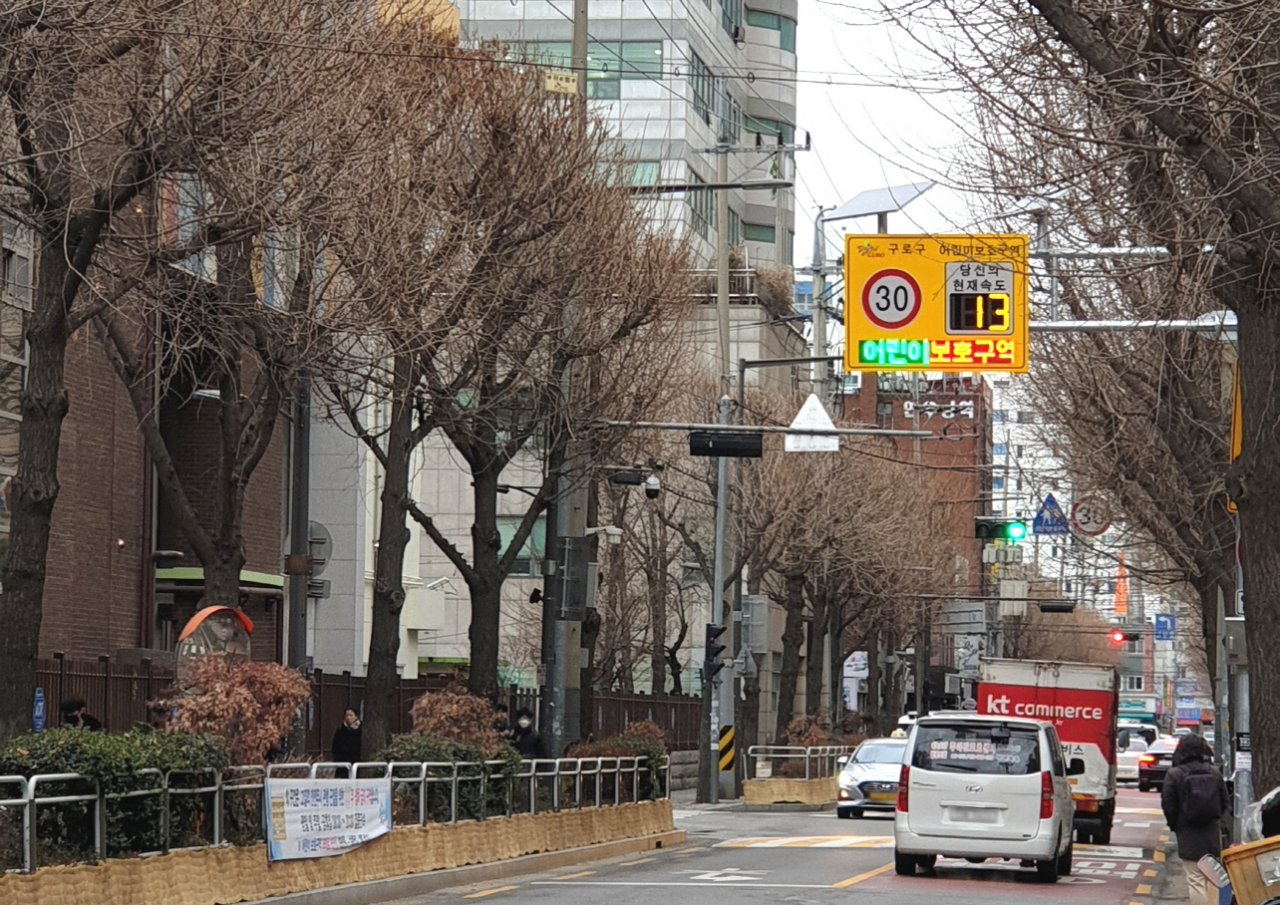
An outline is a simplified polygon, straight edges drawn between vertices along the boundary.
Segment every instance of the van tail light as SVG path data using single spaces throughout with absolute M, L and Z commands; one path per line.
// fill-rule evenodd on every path
M 1042 773 L 1040 819 L 1047 819 L 1052 818 L 1054 811 L 1054 792 L 1053 781 L 1051 773 L 1046 771 Z
M 896 811 L 905 813 L 908 812 L 909 795 L 908 791 L 910 767 L 904 764 L 901 769 L 897 794 Z
M 1140 764 L 1150 765 L 1156 763 L 1156 756 L 1149 754 L 1141 754 L 1138 759 Z

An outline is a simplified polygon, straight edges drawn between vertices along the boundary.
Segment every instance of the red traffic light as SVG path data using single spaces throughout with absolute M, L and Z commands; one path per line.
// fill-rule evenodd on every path
M 1112 632 L 1110 636 L 1113 643 L 1118 644 L 1124 643 L 1126 639 L 1126 632 L 1118 630 Z

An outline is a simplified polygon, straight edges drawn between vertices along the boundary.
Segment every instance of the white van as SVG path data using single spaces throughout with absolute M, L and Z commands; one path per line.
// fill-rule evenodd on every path
M 1074 805 L 1067 775 L 1080 775 L 1086 766 L 1079 758 L 1065 764 L 1060 739 L 1051 723 L 1027 719 L 1012 719 L 967 713 L 946 713 L 919 718 L 910 735 L 901 772 L 895 818 L 895 868 L 899 875 L 913 875 L 918 867 L 931 870 L 938 856 L 961 857 L 977 864 L 989 858 L 1015 859 L 1034 866 L 1040 879 L 1050 883 L 1071 872 Z

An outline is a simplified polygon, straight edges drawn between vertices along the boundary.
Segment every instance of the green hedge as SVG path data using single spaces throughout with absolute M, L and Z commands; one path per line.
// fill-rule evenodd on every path
M 477 819 L 508 814 L 511 786 L 520 764 L 519 754 L 507 746 L 497 758 L 486 758 L 477 747 L 435 735 L 413 733 L 394 736 L 388 744 L 373 757 L 375 761 L 396 761 L 445 763 L 464 762 L 478 763 L 490 759 L 502 760 L 503 764 L 497 771 L 502 777 L 485 782 L 486 793 L 482 800 L 480 777 L 483 771 L 479 766 L 460 768 L 458 819 Z M 427 800 L 427 820 L 446 823 L 450 815 L 451 787 L 446 781 L 429 784 Z M 397 816 L 396 823 L 414 822 L 417 808 L 417 784 L 397 783 L 395 787 Z M 451 775 L 451 770 L 439 769 L 428 773 L 441 778 Z M 392 775 L 408 775 L 408 770 L 395 770 Z
M 227 753 L 208 737 L 181 733 L 159 733 L 142 726 L 122 735 L 61 728 L 12 738 L 0 746 L 0 775 L 78 773 L 86 779 L 44 783 L 36 790 L 40 796 L 93 794 L 95 779 L 104 794 L 158 788 L 162 779 L 154 775 L 138 775 L 138 771 L 151 768 L 163 771 L 211 769 L 220 771 L 230 763 Z M 41 864 L 94 859 L 93 807 L 89 801 L 43 806 L 38 809 L 37 828 Z M 107 855 L 116 856 L 163 849 L 167 843 L 162 837 L 162 796 L 109 799 L 105 805 Z M 201 794 L 171 796 L 169 847 L 211 842 L 212 795 Z M 9 868 L 21 865 L 20 816 L 16 808 L 0 830 L 0 865 Z M 211 775 L 173 776 L 170 788 L 209 786 Z

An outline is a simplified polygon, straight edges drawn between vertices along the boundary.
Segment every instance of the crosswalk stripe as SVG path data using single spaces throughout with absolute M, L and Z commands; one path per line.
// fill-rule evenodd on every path
M 823 836 L 819 837 L 797 836 L 786 836 L 782 837 L 752 837 L 727 840 L 716 844 L 716 848 L 874 848 L 893 846 L 894 838 L 887 836 L 872 837 L 850 836 Z

